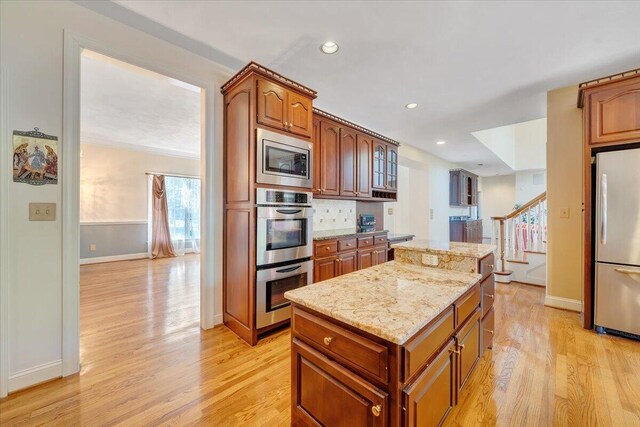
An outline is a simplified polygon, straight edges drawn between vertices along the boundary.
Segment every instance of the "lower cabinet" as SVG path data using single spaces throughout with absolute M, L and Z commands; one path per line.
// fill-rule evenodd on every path
M 363 250 L 359 250 L 357 254 L 357 262 L 358 270 L 364 269 L 370 267 L 374 265 L 373 260 L 373 249 L 367 249 Z
M 356 426 L 374 426 L 379 427 L 386 426 L 388 422 L 388 397 L 387 393 L 361 378 L 342 366 L 294 337 L 292 341 L 292 425 L 349 427 Z
M 357 270 L 357 252 L 350 252 L 344 253 L 338 255 L 339 268 L 338 275 L 347 274 Z
M 485 315 L 481 322 L 482 330 L 482 349 L 493 349 L 493 342 L 495 322 L 495 317 L 494 315 L 495 311 L 492 307 L 489 312 Z
M 317 282 L 331 279 L 339 275 L 339 264 L 337 256 L 332 256 L 330 257 L 322 258 L 314 260 L 314 281 Z
M 475 312 L 461 328 L 458 332 L 455 337 L 458 349 L 458 380 L 457 391 L 460 392 L 466 384 L 468 379 L 479 360 L 482 354 L 480 328 L 480 320 L 481 312 L 479 307 Z
M 405 389 L 403 394 L 404 406 L 406 410 L 406 421 L 405 426 L 412 427 L 435 427 L 441 425 L 444 420 L 456 403 L 456 344 L 454 339 L 450 339 L 448 343 L 440 352 L 426 369 L 410 386 Z

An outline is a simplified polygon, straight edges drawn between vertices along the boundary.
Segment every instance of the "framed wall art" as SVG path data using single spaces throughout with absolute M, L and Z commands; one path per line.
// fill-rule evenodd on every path
M 13 131 L 13 181 L 32 185 L 57 184 L 58 180 L 58 137 L 44 134 L 37 127 L 32 131 Z

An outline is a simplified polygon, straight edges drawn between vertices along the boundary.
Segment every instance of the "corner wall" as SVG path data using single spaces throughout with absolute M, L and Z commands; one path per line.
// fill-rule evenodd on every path
M 583 194 L 583 155 L 582 110 L 577 108 L 576 104 L 578 89 L 576 85 L 548 91 L 547 98 L 547 198 L 548 208 L 547 283 L 545 303 L 550 306 L 578 311 L 582 311 L 583 291 L 583 216 L 582 212 Z M 569 218 L 561 218 L 560 213 L 562 208 L 569 208 Z

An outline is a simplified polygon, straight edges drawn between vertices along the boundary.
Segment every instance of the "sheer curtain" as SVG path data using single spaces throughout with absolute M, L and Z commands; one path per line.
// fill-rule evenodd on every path
M 167 199 L 169 229 L 172 243 L 177 254 L 192 253 L 199 253 L 200 239 L 200 207 L 201 191 L 200 180 L 196 178 L 179 177 L 165 176 L 165 183 Z

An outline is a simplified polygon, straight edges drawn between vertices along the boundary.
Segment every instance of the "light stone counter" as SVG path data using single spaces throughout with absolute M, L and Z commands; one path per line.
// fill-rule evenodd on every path
M 420 267 L 393 261 L 286 292 L 285 297 L 294 302 L 381 338 L 397 344 L 403 344 L 479 281 L 480 275 L 440 269 Z
M 440 269 L 453 270 L 472 273 L 477 273 L 479 268 L 478 261 L 496 250 L 496 245 L 455 242 L 438 241 L 426 240 L 415 240 L 413 241 L 400 243 L 393 245 L 396 261 L 421 266 L 436 267 Z

